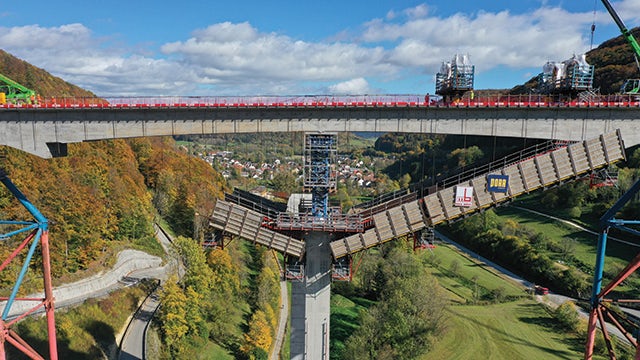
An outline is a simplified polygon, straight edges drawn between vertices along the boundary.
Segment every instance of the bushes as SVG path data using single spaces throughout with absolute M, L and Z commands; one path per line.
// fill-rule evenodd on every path
M 569 300 L 558 307 L 553 311 L 553 316 L 557 321 L 560 327 L 564 330 L 573 332 L 577 331 L 580 323 L 579 313 L 578 315 L 577 309 L 574 303 Z

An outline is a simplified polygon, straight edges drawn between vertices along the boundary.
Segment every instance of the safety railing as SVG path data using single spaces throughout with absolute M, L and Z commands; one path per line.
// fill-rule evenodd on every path
M 485 164 L 481 164 L 471 167 L 458 168 L 451 171 L 450 175 L 446 175 L 435 179 L 427 179 L 421 182 L 413 183 L 407 188 L 387 193 L 382 194 L 367 202 L 358 205 L 354 207 L 359 214 L 365 218 L 415 199 L 429 195 L 436 192 L 440 189 L 446 188 L 474 178 L 479 175 L 489 173 L 523 161 L 527 159 L 559 148 L 567 146 L 573 142 L 551 140 L 536 144 L 502 158 Z
M 199 96 L 111 97 L 104 98 L 92 97 L 77 97 L 45 98 L 33 103 L 20 102 L 0 104 L 0 109 L 114 109 L 184 108 L 290 108 L 303 107 L 328 108 L 337 107 L 341 108 L 366 107 L 443 107 L 448 108 L 463 107 L 467 108 L 484 107 L 640 107 L 640 95 L 606 95 L 591 97 L 587 99 L 569 99 L 559 96 L 548 96 L 536 94 L 526 95 L 478 96 L 474 97 L 467 95 L 461 99 L 445 102 L 436 95 L 408 95 L 350 95 L 346 96 L 330 95 L 270 96 Z

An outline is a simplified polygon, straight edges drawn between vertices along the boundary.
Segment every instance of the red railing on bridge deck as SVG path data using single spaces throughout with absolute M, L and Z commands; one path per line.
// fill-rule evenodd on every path
M 120 109 L 177 108 L 332 108 L 391 107 L 416 107 L 475 108 L 490 107 L 494 108 L 507 107 L 615 107 L 640 107 L 640 98 L 636 95 L 606 95 L 593 97 L 588 100 L 568 100 L 557 97 L 538 95 L 512 95 L 468 98 L 446 103 L 419 95 L 357 95 L 343 96 L 321 95 L 311 95 L 309 96 L 170 96 L 148 97 L 117 97 L 107 98 L 71 97 L 43 99 L 34 104 L 25 103 L 11 104 L 0 104 L 0 109 L 84 109 L 88 108 L 97 109 Z

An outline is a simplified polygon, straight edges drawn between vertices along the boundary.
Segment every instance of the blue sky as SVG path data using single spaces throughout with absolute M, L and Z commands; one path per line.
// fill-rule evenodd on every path
M 619 33 L 599 0 L 445 1 L 383 1 L 344 0 L 306 1 L 210 1 L 112 0 L 108 2 L 85 0 L 47 1 L 33 0 L 28 3 L 6 2 L 0 10 L 0 48 L 66 80 L 90 90 L 101 96 L 311 94 L 342 93 L 360 94 L 423 93 L 434 91 L 434 77 L 443 61 L 448 61 L 457 53 L 468 54 L 476 67 L 476 88 L 509 88 L 522 83 L 539 72 L 546 61 L 561 61 L 589 50 L 590 30 L 596 8 L 594 46 Z M 612 3 L 629 28 L 640 25 L 640 0 L 622 0 Z

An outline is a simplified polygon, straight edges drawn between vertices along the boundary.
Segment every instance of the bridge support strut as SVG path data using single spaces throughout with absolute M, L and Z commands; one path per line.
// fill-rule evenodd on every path
M 58 360 L 54 310 L 54 300 L 52 288 L 51 269 L 50 263 L 48 221 L 15 185 L 11 181 L 4 170 L 0 167 L 0 181 L 26 209 L 33 216 L 34 220 L 26 221 L 0 220 L 0 225 L 8 226 L 9 232 L 0 232 L 0 240 L 5 240 L 23 233 L 28 234 L 25 238 L 0 266 L 0 272 L 6 269 L 11 262 L 17 259 L 23 250 L 27 249 L 24 256 L 24 261 L 9 297 L 0 297 L 3 307 L 0 319 L 0 360 L 6 359 L 6 344 L 8 343 L 32 359 L 45 359 L 12 329 L 13 325 L 27 316 L 43 308 L 47 319 L 48 347 L 49 359 Z M 40 243 L 44 288 L 44 297 L 36 297 L 32 298 L 16 297 L 28 270 L 35 251 Z
M 637 270 L 640 266 L 640 253 L 602 290 L 606 245 L 610 228 L 615 228 L 636 235 L 640 235 L 640 231 L 625 226 L 640 224 L 640 220 L 626 220 L 616 219 L 615 216 L 622 207 L 635 197 L 640 189 L 640 179 L 600 218 L 600 233 L 598 242 L 591 300 L 591 306 L 584 360 L 593 360 L 596 333 L 599 325 L 604 337 L 610 359 L 615 360 L 616 356 L 607 327 L 607 320 L 621 332 L 635 349 L 635 359 L 640 360 L 640 350 L 638 343 L 622 324 L 626 319 L 622 318 L 618 319 L 614 312 L 609 311 L 609 304 L 614 301 L 604 298 L 620 284 Z M 615 302 L 621 304 L 633 302 L 638 300 L 616 299 Z M 637 329 L 637 325 L 627 321 L 625 325 L 634 325 Z

